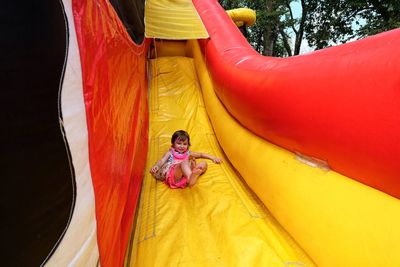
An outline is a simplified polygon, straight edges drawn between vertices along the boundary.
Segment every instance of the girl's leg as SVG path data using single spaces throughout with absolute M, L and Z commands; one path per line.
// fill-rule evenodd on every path
M 177 166 L 180 171 L 180 172 L 178 171 L 175 176 L 177 179 L 177 176 L 180 177 L 184 176 L 190 178 L 190 177 L 192 174 L 192 167 L 191 169 L 189 160 L 184 160 Z
M 187 177 L 190 179 L 191 174 L 192 176 L 192 170 L 190 162 L 188 160 L 184 160 L 179 164 L 176 165 L 174 171 L 174 178 L 175 180 L 179 180 L 183 177 Z
M 204 161 L 197 164 L 192 171 L 191 175 L 189 179 L 189 186 L 193 186 L 197 181 L 198 177 L 202 174 L 207 170 L 207 162 Z
M 186 160 L 178 164 L 175 168 L 174 177 L 175 179 L 179 179 L 183 176 L 188 177 L 189 179 L 189 186 L 193 186 L 197 181 L 198 177 L 206 171 L 208 166 L 206 161 L 205 163 L 205 161 L 199 163 L 192 167 L 190 161 Z

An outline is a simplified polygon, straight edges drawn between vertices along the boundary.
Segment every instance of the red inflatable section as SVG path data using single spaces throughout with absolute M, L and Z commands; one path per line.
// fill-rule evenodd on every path
M 246 127 L 258 135 L 289 150 L 326 161 L 333 170 L 394 196 L 400 199 L 400 29 L 384 33 L 358 41 L 322 50 L 305 55 L 287 58 L 279 58 L 263 57 L 253 50 L 223 10 L 215 0 L 193 0 L 195 5 L 210 35 L 210 40 L 203 43 L 208 65 L 217 88 L 217 94 L 230 113 Z
M 148 140 L 148 116 L 146 70 L 146 56 L 147 44 L 138 46 L 133 43 L 109 2 L 105 0 L 91 1 L 81 1 L 73 0 L 73 10 L 80 51 L 89 137 L 89 147 L 91 171 L 95 193 L 98 244 L 100 253 L 101 266 L 108 267 L 123 266 L 124 257 L 129 238 L 145 165 Z

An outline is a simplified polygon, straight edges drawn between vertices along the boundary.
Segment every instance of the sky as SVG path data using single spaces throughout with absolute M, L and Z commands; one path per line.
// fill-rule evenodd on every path
M 300 2 L 293 2 L 293 0 L 290 4 L 290 5 L 292 8 L 292 10 L 294 17 L 299 18 L 301 16 L 301 12 L 302 10 Z

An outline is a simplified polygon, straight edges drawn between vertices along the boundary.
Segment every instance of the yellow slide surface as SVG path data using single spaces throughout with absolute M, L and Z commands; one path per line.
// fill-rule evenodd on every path
M 189 57 L 178 56 L 172 57 L 159 57 L 150 61 L 151 76 L 150 81 L 150 133 L 148 161 L 144 178 L 135 229 L 126 258 L 126 266 L 238 266 L 314 266 L 313 262 L 276 221 L 245 184 L 224 155 L 215 136 L 206 111 L 193 59 Z M 173 132 L 180 129 L 187 130 L 191 137 L 191 151 L 205 152 L 221 157 L 224 162 L 220 165 L 208 161 L 209 167 L 206 173 L 200 177 L 196 185 L 191 188 L 181 189 L 171 189 L 161 182 L 155 180 L 149 173 L 149 169 L 170 148 L 170 139 Z

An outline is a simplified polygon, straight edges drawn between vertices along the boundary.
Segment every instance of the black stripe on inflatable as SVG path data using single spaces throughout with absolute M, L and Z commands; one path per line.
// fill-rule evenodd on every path
M 137 44 L 141 44 L 143 42 L 144 38 L 145 25 L 144 24 L 144 12 L 145 0 L 124 1 L 122 0 L 109 0 L 125 27 L 132 40 Z
M 54 250 L 67 228 L 74 204 L 75 192 L 75 180 L 69 157 L 69 152 L 63 137 L 63 131 L 60 127 L 59 94 L 67 48 L 67 34 L 63 8 L 59 1 L 45 0 L 41 1 L 0 1 L 0 31 L 2 35 L 0 45 L 0 70 L 1 100 L 0 109 L 2 129 L 1 134 L 1 155 L 3 184 L 0 203 L 2 212 L 1 227 L 3 250 L 2 266 L 40 266 Z

